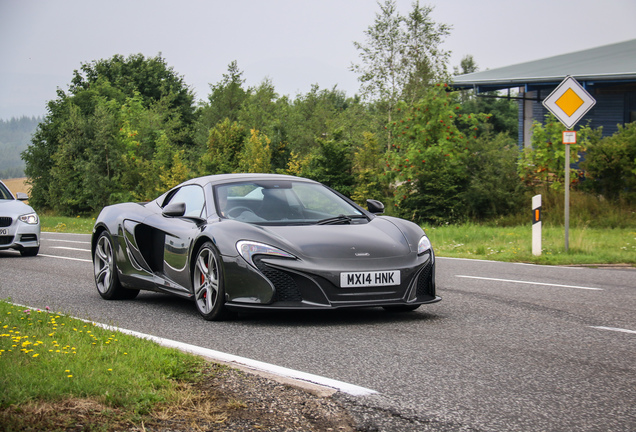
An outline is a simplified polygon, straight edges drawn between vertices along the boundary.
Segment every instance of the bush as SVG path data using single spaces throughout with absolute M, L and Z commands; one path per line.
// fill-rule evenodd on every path
M 636 204 L 636 123 L 631 123 L 624 126 L 619 125 L 619 130 L 613 135 L 598 141 L 589 146 L 584 161 L 581 165 L 584 170 L 587 180 L 583 184 L 584 189 L 599 195 L 615 203 L 622 201 L 631 204 Z

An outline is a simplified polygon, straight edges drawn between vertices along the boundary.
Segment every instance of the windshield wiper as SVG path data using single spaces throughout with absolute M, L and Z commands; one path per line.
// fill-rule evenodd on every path
M 365 215 L 354 215 L 348 216 L 343 214 L 339 214 L 341 215 L 320 220 L 320 221 L 316 222 L 317 225 L 343 224 L 350 224 L 353 218 L 365 218 Z

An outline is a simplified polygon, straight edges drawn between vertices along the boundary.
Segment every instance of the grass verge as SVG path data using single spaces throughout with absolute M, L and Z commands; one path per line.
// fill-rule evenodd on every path
M 191 387 L 208 372 L 209 364 L 200 358 L 158 345 L 154 342 L 107 330 L 96 325 L 45 310 L 31 310 L 0 300 L 0 424 L 3 430 L 66 430 L 84 421 L 84 430 L 119 430 L 151 424 L 167 412 L 177 412 L 183 404 L 194 406 L 199 394 Z M 206 410 L 223 419 L 223 407 L 215 410 Z
M 607 229 L 580 227 L 570 228 L 569 237 L 569 249 L 565 252 L 565 231 L 563 227 L 544 226 L 542 232 L 542 253 L 539 257 L 532 255 L 532 229 L 530 225 L 511 227 L 494 227 L 472 224 L 453 226 L 433 227 L 425 229 L 438 256 L 447 257 L 466 258 L 513 262 L 525 262 L 539 264 L 562 265 L 627 264 L 636 265 L 636 228 Z
M 95 222 L 95 218 L 81 217 L 69 217 L 44 214 L 39 214 L 41 227 L 41 231 L 54 232 L 79 233 L 91 233 Z

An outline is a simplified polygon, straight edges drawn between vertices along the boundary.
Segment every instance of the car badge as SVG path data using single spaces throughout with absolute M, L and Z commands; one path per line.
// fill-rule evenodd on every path
M 357 252 L 356 251 L 355 256 L 359 257 L 370 256 L 370 253 L 366 252 L 359 253 Z

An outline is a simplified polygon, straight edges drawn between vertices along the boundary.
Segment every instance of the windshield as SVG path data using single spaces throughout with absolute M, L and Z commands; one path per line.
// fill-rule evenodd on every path
M 12 195 L 6 186 L 1 182 L 0 183 L 0 199 L 3 200 L 12 200 L 14 199 Z
M 244 182 L 215 186 L 216 206 L 221 217 L 259 224 L 299 224 L 334 223 L 349 223 L 353 220 L 362 219 L 366 221 L 366 217 L 359 209 L 342 198 L 329 189 L 319 184 L 289 181 Z

